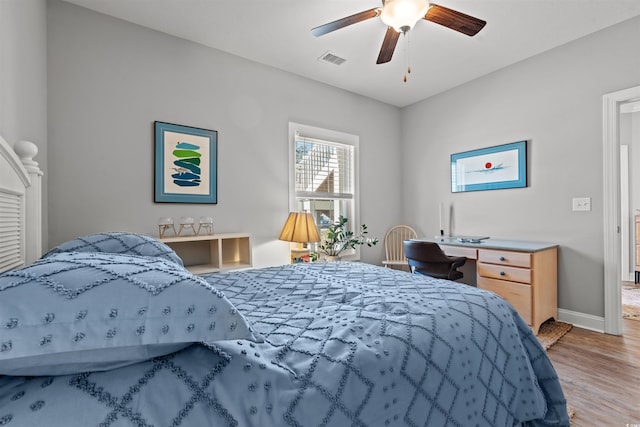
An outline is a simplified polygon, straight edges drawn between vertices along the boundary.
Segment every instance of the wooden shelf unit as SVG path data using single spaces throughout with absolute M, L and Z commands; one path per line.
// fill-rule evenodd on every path
M 222 233 L 221 234 L 168 237 L 158 239 L 173 249 L 183 261 L 186 268 L 194 274 L 201 274 L 219 272 L 252 267 L 252 263 L 250 235 L 245 233 Z

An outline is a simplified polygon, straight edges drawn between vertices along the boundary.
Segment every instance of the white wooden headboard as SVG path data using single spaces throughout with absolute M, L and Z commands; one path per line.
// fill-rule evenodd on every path
M 42 172 L 33 158 L 37 155 L 38 149 L 34 143 L 26 141 L 20 141 L 15 144 L 14 149 L 0 135 L 0 272 L 19 267 L 32 262 L 39 258 L 42 253 Z

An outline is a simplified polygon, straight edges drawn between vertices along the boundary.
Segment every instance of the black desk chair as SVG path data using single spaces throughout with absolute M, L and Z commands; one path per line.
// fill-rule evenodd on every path
M 410 268 L 412 272 L 430 276 L 435 278 L 446 279 L 454 281 L 462 278 L 464 274 L 456 269 L 466 264 L 466 257 L 459 257 L 447 256 L 442 250 L 437 243 L 422 241 L 406 240 L 403 242 L 405 254 Z

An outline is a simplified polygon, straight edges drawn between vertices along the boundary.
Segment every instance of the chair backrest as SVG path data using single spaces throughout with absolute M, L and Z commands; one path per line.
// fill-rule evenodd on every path
M 433 242 L 419 241 L 406 241 L 404 244 L 405 255 L 411 265 L 411 260 L 414 260 L 421 264 L 442 263 L 450 264 L 451 260 L 442 250 L 438 244 Z
M 384 240 L 386 261 L 397 261 L 406 262 L 403 243 L 403 241 L 417 238 L 417 234 L 414 229 L 406 225 L 398 225 L 389 229 L 386 234 Z
M 437 243 L 424 241 L 408 240 L 404 242 L 404 248 L 408 264 L 412 272 L 443 279 L 456 280 L 463 278 L 463 273 L 456 269 L 460 267 L 466 263 L 466 257 L 447 256 Z

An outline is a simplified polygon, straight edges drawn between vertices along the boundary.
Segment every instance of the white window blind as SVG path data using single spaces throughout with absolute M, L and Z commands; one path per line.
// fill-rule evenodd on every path
M 354 181 L 354 147 L 350 145 L 316 139 L 297 134 L 295 142 L 295 192 L 296 198 L 333 199 L 353 199 L 355 190 Z

